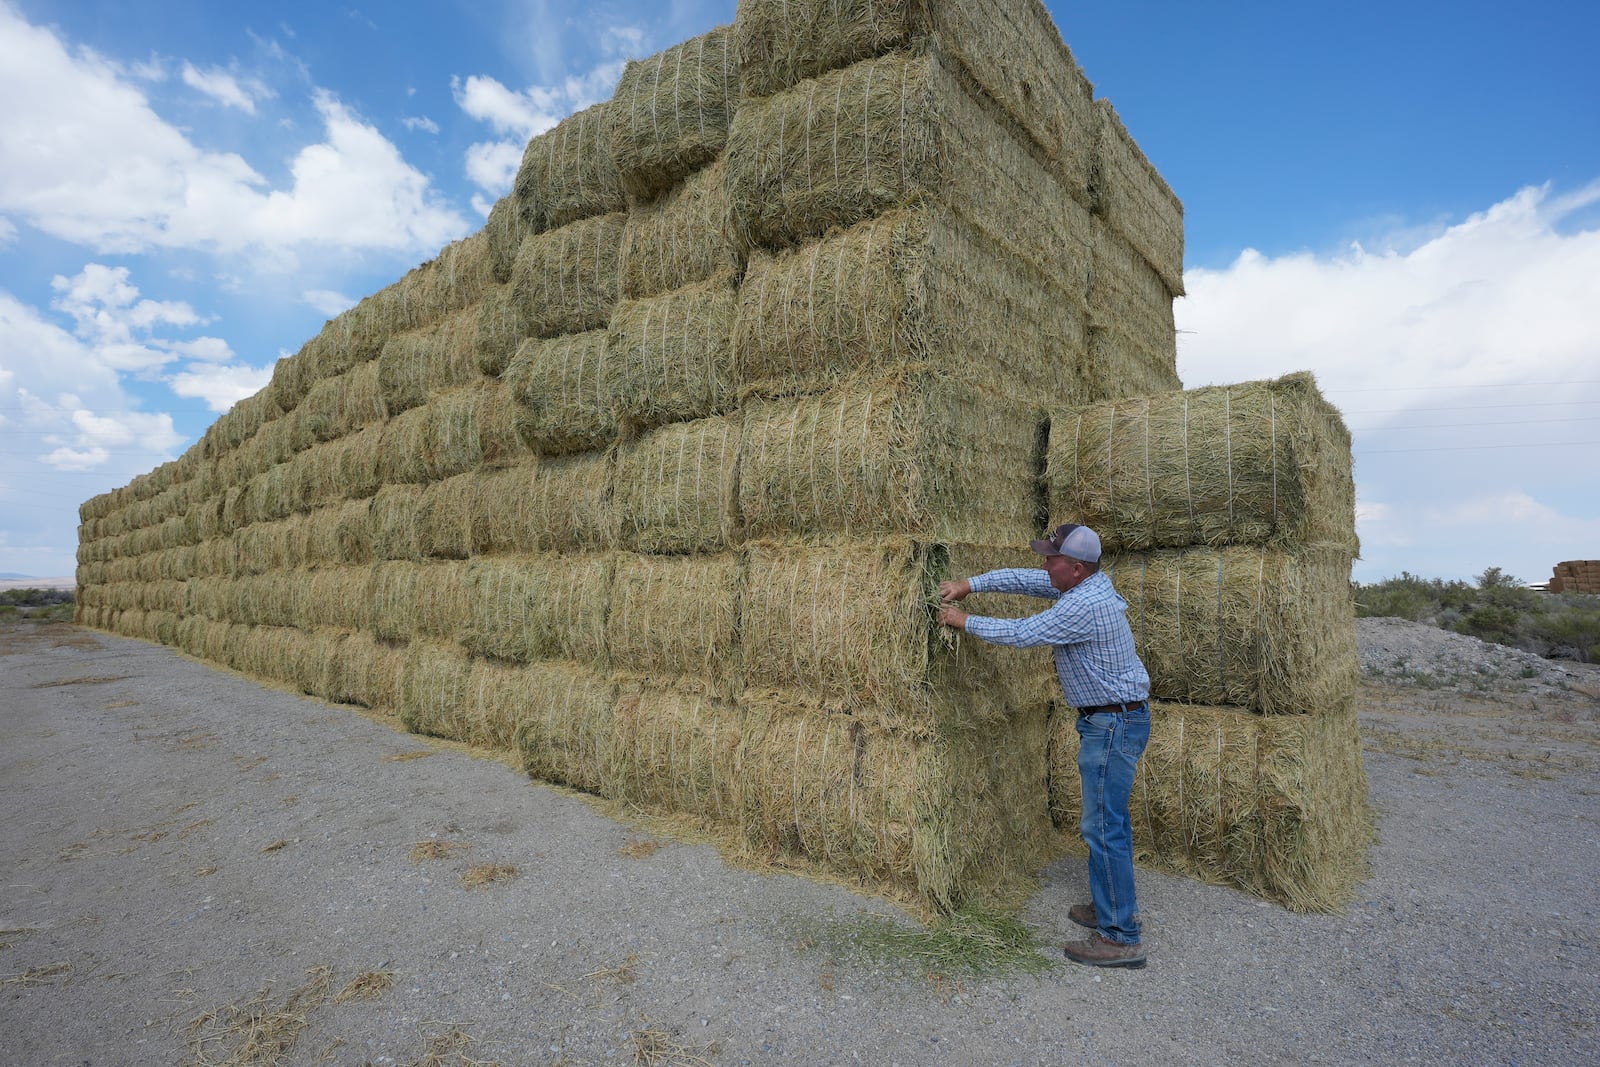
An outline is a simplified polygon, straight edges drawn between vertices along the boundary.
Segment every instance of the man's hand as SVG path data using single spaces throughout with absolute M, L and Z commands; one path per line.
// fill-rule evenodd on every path
M 946 604 L 962 600 L 971 594 L 971 586 L 967 579 L 942 581 L 938 588 L 941 603 Z
M 968 614 L 946 603 L 939 609 L 937 621 L 942 625 L 964 631 L 967 623 Z

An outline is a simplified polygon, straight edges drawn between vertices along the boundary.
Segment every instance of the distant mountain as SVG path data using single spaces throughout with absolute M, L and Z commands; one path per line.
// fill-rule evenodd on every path
M 9 572 L 0 572 L 0 581 L 23 581 L 32 579 L 34 576 Z

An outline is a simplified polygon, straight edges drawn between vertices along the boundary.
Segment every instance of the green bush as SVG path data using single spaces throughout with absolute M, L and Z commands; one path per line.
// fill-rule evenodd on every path
M 1530 589 L 1498 567 L 1487 568 L 1474 583 L 1421 578 L 1404 571 L 1398 577 L 1355 587 L 1358 617 L 1396 617 L 1421 622 L 1554 658 L 1600 663 L 1600 596 L 1580 594 L 1554 595 Z

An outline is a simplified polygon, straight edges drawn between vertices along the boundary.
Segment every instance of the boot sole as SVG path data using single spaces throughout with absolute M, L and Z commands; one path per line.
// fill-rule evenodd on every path
M 1078 957 L 1064 951 L 1064 956 L 1071 962 L 1086 966 L 1106 968 L 1144 969 L 1147 964 L 1147 957 L 1141 957 L 1134 959 L 1109 961 L 1089 960 Z

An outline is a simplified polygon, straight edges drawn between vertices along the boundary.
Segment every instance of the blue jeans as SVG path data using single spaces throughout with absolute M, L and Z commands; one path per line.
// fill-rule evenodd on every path
M 1151 722 L 1148 703 L 1143 709 L 1080 715 L 1075 723 L 1080 739 L 1078 762 L 1082 784 L 1083 812 L 1080 830 L 1089 852 L 1088 865 L 1090 886 L 1100 935 L 1119 944 L 1138 944 L 1141 939 L 1134 879 L 1133 848 L 1129 803 L 1137 763 L 1149 740 Z

